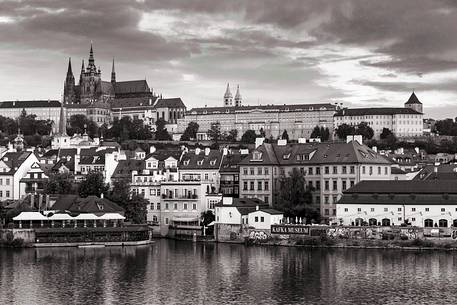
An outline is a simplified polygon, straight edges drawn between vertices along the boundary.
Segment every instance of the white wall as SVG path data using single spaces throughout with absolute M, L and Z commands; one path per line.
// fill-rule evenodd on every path
M 268 213 L 258 210 L 259 211 L 252 212 L 248 214 L 248 223 L 250 227 L 254 227 L 256 229 L 262 229 L 262 230 L 266 229 L 270 229 L 272 224 L 280 224 L 280 220 L 283 218 L 283 214 L 277 215 L 272 215 Z M 256 216 L 258 221 L 256 223 Z M 263 218 L 264 221 L 262 221 L 262 216 Z

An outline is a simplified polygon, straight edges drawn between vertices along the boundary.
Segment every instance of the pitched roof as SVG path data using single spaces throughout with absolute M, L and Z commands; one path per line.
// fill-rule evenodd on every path
M 457 194 L 457 180 L 442 180 L 438 181 L 432 180 L 423 181 L 411 180 L 404 180 L 400 181 L 396 180 L 389 181 L 365 180 L 358 183 L 353 187 L 343 192 L 349 194 L 375 193 L 379 194 L 383 193 L 388 194 L 441 194 L 445 193 L 450 194 Z
M 181 98 L 162 98 L 158 100 L 154 107 L 155 108 L 186 108 Z
M 17 170 L 32 153 L 33 152 L 26 151 L 22 151 L 24 152 L 7 152 L 0 160 L 4 162 L 10 169 L 10 171 L 6 172 L 0 172 L 0 176 L 2 173 L 3 175 L 7 174 L 7 175 L 15 173 Z
M 327 164 L 391 164 L 392 162 L 372 150 L 368 147 L 360 144 L 356 141 L 352 141 L 348 143 L 339 142 L 333 143 L 295 143 L 284 145 L 273 144 L 265 143 L 246 157 L 239 163 L 242 165 L 294 165 Z M 255 159 L 255 152 L 261 152 L 260 159 Z
M 428 165 L 422 168 L 419 172 L 412 180 L 457 180 L 457 164 L 442 164 L 437 166 L 432 165 Z
M 90 156 L 82 156 L 80 161 L 79 164 L 82 165 L 94 165 L 92 164 L 100 165 L 104 165 L 105 163 L 105 156 L 103 155 L 94 155 Z
M 130 160 L 121 160 L 119 161 L 115 170 L 112 176 L 112 178 L 117 179 L 130 179 L 131 177 L 131 172 L 135 170 L 135 171 L 139 172 L 145 169 L 145 162 L 146 161 L 142 160 L 128 159 Z
M 239 163 L 247 156 L 238 153 L 236 154 L 229 154 L 225 156 L 224 157 L 221 165 L 220 172 L 239 172 Z
M 186 113 L 189 114 L 193 114 L 193 112 L 200 114 L 228 113 L 243 112 L 250 112 L 254 110 L 258 110 L 266 112 L 276 112 L 299 111 L 314 111 L 323 110 L 334 111 L 336 108 L 336 106 L 329 103 L 324 103 L 320 104 L 294 104 L 272 105 L 244 106 L 234 107 L 211 107 L 193 108 Z
M 133 80 L 129 81 L 115 82 L 114 90 L 116 95 L 121 94 L 139 93 L 143 93 L 150 92 L 150 89 L 146 80 Z
M 101 81 L 101 89 L 102 93 L 112 95 L 114 94 L 114 89 L 112 83 L 107 81 Z
M 191 151 L 183 155 L 180 162 L 179 167 L 182 170 L 187 170 L 192 169 L 196 170 L 203 169 L 219 169 L 221 164 L 222 157 L 223 157 L 222 153 L 218 150 L 210 150 L 208 155 L 205 154 L 205 150 L 201 150 L 199 154 L 196 154 L 195 151 Z
M 148 154 L 145 158 L 145 160 L 149 159 L 151 156 L 159 161 L 164 161 L 170 157 L 172 157 L 177 160 L 179 161 L 181 157 L 182 153 L 182 151 L 180 150 L 170 150 L 163 149 L 159 150 L 156 150 L 155 152 Z
M 110 213 L 112 212 L 123 213 L 124 209 L 115 203 L 105 198 L 101 198 L 94 196 L 89 196 L 86 198 L 82 198 L 76 195 L 63 195 L 57 199 L 52 208 L 53 210 L 62 211 L 68 211 L 76 213 Z
M 414 92 L 413 92 L 406 103 L 404 104 L 422 104 L 417 97 Z
M 276 210 L 276 209 L 269 208 L 267 209 L 260 209 L 258 210 L 266 213 L 267 213 L 271 215 L 279 215 L 284 213 L 281 211 Z
M 410 108 L 400 108 L 402 107 L 394 108 L 388 108 L 384 107 L 382 108 L 347 108 L 338 110 L 338 111 L 333 115 L 337 117 L 340 116 L 353 116 L 376 115 L 385 115 L 406 114 L 422 114 Z
M 61 103 L 59 101 L 55 100 L 26 100 L 24 101 L 6 101 L 0 102 L 0 108 L 47 108 L 52 107 L 59 108 L 61 107 Z

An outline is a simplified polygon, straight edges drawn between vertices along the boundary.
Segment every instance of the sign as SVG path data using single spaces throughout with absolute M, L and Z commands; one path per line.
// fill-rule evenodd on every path
M 274 234 L 300 234 L 309 235 L 309 227 L 305 226 L 295 225 L 271 225 L 271 233 Z

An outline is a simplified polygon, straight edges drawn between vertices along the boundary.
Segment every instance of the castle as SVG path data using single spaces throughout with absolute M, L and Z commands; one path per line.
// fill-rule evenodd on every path
M 146 80 L 116 81 L 116 74 L 114 64 L 114 58 L 112 64 L 111 81 L 103 81 L 101 75 L 101 69 L 95 65 L 95 61 L 92 43 L 91 42 L 88 64 L 85 68 L 85 63 L 83 59 L 78 84 L 75 83 L 75 78 L 72 70 L 71 57 L 69 60 L 67 73 L 64 84 L 64 91 L 63 100 L 67 113 L 66 115 L 67 119 L 76 114 L 84 114 L 99 125 L 113 121 L 111 109 L 117 100 L 128 99 L 142 99 L 158 100 L 150 88 Z

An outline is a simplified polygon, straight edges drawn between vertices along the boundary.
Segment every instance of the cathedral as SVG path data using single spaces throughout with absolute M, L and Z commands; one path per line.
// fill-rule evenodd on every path
M 99 125 L 106 123 L 109 124 L 112 120 L 112 116 L 111 109 L 116 100 L 128 98 L 150 99 L 157 98 L 153 93 L 146 80 L 116 81 L 116 74 L 114 64 L 114 58 L 112 64 L 111 81 L 103 81 L 101 75 L 102 73 L 100 68 L 96 66 L 92 43 L 90 49 L 88 62 L 86 67 L 83 59 L 82 63 L 79 80 L 77 84 L 72 70 L 71 59 L 69 59 L 67 74 L 64 84 L 64 91 L 63 100 L 66 111 L 66 115 L 67 119 L 76 114 L 84 114 Z

